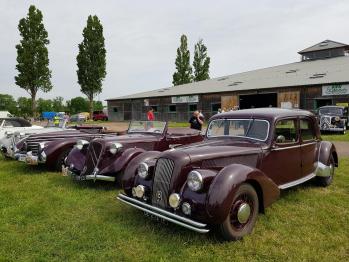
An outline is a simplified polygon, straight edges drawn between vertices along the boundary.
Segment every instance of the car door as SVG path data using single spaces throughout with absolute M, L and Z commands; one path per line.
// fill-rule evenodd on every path
M 305 177 L 314 173 L 315 169 L 315 167 L 314 163 L 317 161 L 316 156 L 318 141 L 316 137 L 314 125 L 313 121 L 309 118 L 307 117 L 303 117 L 299 119 L 299 123 L 301 140 L 301 146 L 302 172 L 302 176 Z
M 300 178 L 302 174 L 301 165 L 301 152 L 298 126 L 298 122 L 297 118 L 284 118 L 286 119 L 281 119 L 276 122 L 274 128 L 273 141 L 270 150 L 266 154 L 262 162 L 261 167 L 262 171 L 266 173 L 280 188 L 287 188 L 296 180 Z

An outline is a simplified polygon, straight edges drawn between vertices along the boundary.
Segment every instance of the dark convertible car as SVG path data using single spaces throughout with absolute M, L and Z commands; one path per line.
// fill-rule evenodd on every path
M 297 185 L 314 178 L 323 186 L 328 186 L 332 181 L 335 167 L 338 166 L 338 157 L 333 143 L 321 140 L 319 128 L 316 117 L 308 111 L 270 108 L 250 109 L 214 115 L 209 121 L 205 141 L 192 145 L 179 147 L 163 152 L 149 151 L 139 155 L 131 161 L 122 180 L 124 193 L 118 195 L 119 200 L 146 213 L 204 234 L 215 227 L 226 240 L 238 240 L 252 231 L 257 219 L 257 215 L 279 198 L 280 191 Z
M 178 146 L 202 141 L 203 137 L 199 131 L 187 128 L 182 128 L 176 129 L 168 127 L 166 122 L 154 121 L 132 121 L 129 126 L 127 133 L 116 137 L 100 138 L 95 139 L 90 142 L 84 140 L 80 140 L 68 156 L 65 162 L 66 166 L 62 169 L 63 174 L 71 176 L 77 180 L 94 180 L 115 181 L 120 180 L 126 167 L 131 160 L 138 155 L 144 152 L 152 150 L 163 151 Z

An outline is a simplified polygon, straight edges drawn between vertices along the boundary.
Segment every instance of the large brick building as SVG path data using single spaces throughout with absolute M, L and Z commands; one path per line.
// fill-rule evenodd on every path
M 159 89 L 147 92 L 107 99 L 109 119 L 113 121 L 119 121 L 135 119 L 145 119 L 145 114 L 149 106 L 154 108 L 156 119 L 174 121 L 187 121 L 194 110 L 200 109 L 207 118 L 217 113 L 218 109 L 238 107 L 242 109 L 254 107 L 274 107 L 297 108 L 315 110 L 321 106 L 331 104 L 348 104 L 349 100 L 349 45 L 336 42 L 330 40 L 326 40 L 320 43 L 299 52 L 302 61 L 293 63 L 250 71 L 183 85 Z

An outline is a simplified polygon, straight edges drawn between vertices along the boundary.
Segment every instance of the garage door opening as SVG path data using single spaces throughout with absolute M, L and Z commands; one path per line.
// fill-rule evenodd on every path
M 240 95 L 239 98 L 239 103 L 240 109 L 258 108 L 265 107 L 277 107 L 277 93 L 269 93 L 267 94 L 262 94 L 244 95 Z

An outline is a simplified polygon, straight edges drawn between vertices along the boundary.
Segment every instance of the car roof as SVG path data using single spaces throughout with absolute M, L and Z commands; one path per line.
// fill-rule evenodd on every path
M 270 119 L 274 119 L 287 117 L 308 116 L 314 116 L 314 114 L 309 111 L 297 109 L 272 108 L 268 107 L 269 108 L 261 108 L 245 109 L 233 111 L 217 114 L 211 117 L 211 120 L 215 119 L 228 118 L 253 118 Z
M 319 109 L 326 108 L 334 108 L 332 107 L 339 108 L 344 108 L 344 106 L 330 105 L 326 106 L 319 107 Z

